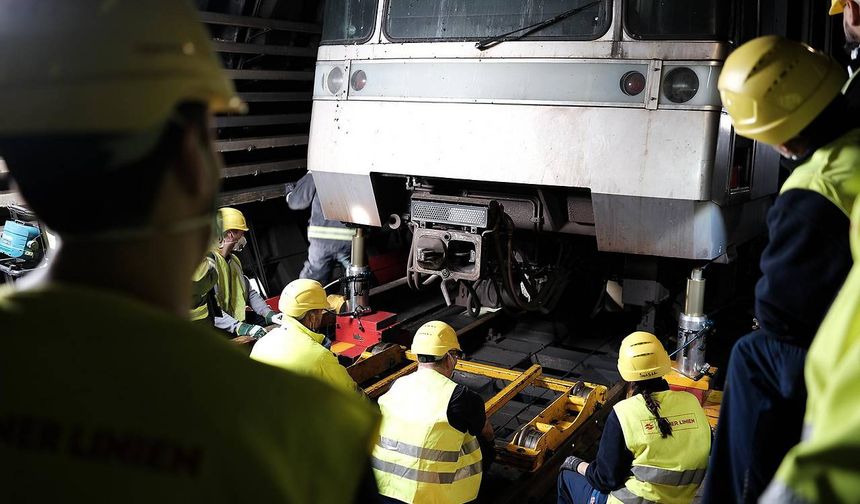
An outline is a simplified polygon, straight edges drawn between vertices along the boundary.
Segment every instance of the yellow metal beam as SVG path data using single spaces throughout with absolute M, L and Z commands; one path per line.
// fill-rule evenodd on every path
M 522 390 L 531 384 L 535 382 L 536 378 L 542 374 L 541 365 L 533 364 L 529 369 L 521 373 L 515 378 L 504 388 L 486 402 L 485 405 L 486 414 L 488 417 L 495 413 Z

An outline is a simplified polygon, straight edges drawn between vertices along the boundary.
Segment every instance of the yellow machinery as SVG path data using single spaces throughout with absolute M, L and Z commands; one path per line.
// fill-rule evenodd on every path
M 540 468 L 551 456 L 568 442 L 572 434 L 589 420 L 594 412 L 606 401 L 607 387 L 582 381 L 574 382 L 543 376 L 541 367 L 536 364 L 523 372 L 462 360 L 457 363 L 456 370 L 460 372 L 505 381 L 506 385 L 485 403 L 487 416 L 491 417 L 527 387 L 531 386 L 559 394 L 541 413 L 521 427 L 512 438 L 499 451 L 499 461 L 521 470 L 533 472 Z M 358 362 L 347 369 L 356 382 L 363 386 L 366 394 L 374 399 L 383 394 L 395 380 L 417 370 L 417 363 L 413 355 L 397 345 L 392 345 L 374 354 L 365 353 Z

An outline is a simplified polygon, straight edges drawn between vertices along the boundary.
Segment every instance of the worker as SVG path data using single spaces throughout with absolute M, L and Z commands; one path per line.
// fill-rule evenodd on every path
M 860 411 L 857 392 L 860 381 L 860 204 L 855 203 L 853 211 L 851 244 L 854 260 L 854 265 L 846 281 L 823 322 L 809 350 L 805 370 L 808 396 L 802 441 L 787 454 L 774 479 L 759 502 L 763 504 L 857 502 L 860 491 L 860 472 L 857 465 L 860 460 Z
M 705 503 L 756 502 L 788 450 L 800 440 L 806 395 L 802 372 L 807 351 L 822 320 L 852 265 L 849 243 L 849 213 L 857 192 L 851 187 L 860 180 L 860 130 L 854 114 L 845 114 L 846 100 L 840 91 L 846 79 L 845 71 L 831 58 L 804 45 L 774 35 L 755 39 L 737 48 L 727 59 L 717 85 L 737 134 L 771 145 L 797 165 L 784 184 L 767 217 L 769 240 L 760 260 L 762 275 L 756 286 L 755 313 L 760 328 L 738 340 L 731 352 L 726 375 L 726 384 L 704 497 Z
M 312 208 L 307 233 L 309 242 L 308 257 L 298 278 L 309 278 L 325 284 L 330 280 L 330 275 L 335 265 L 341 265 L 345 271 L 349 268 L 351 252 L 351 241 L 354 235 L 354 230 L 346 227 L 339 221 L 325 219 L 312 174 L 307 172 L 297 183 L 290 183 L 286 185 L 286 200 L 290 209 L 297 210 Z
M 369 473 L 370 446 L 377 432 L 378 414 L 364 401 L 320 382 L 252 361 L 208 328 L 188 321 L 193 274 L 211 241 L 221 162 L 209 131 L 211 113 L 241 111 L 242 103 L 225 75 L 194 6 L 181 0 L 33 0 L 0 2 L 0 62 L 17 62 L 14 71 L 0 71 L 0 152 L 26 203 L 63 242 L 44 270 L 0 291 L 0 433 L 0 490 L 2 502 L 237 502 L 324 503 L 365 502 L 374 495 L 359 492 Z
M 236 253 L 244 249 L 247 241 L 244 235 L 249 230 L 244 216 L 240 210 L 226 207 L 218 210 L 219 220 L 222 224 L 221 237 L 216 247 L 212 248 L 207 256 L 215 263 L 218 278 L 215 288 L 215 296 L 222 314 L 214 318 L 216 327 L 236 336 L 250 336 L 256 340 L 266 334 L 265 327 L 248 321 L 246 308 L 250 307 L 259 318 L 259 322 L 268 326 L 274 323 L 277 312 L 271 309 L 259 293 L 251 287 L 249 279 L 244 275 L 242 264 Z
M 483 473 L 494 458 L 493 429 L 486 416 L 483 402 L 477 394 L 451 380 L 456 364 L 462 353 L 455 331 L 445 322 L 431 321 L 421 326 L 415 334 L 411 349 L 419 361 L 417 371 L 395 381 L 390 390 L 378 399 L 383 416 L 380 439 L 373 451 L 372 465 L 383 502 L 458 504 L 468 502 L 477 498 Z
M 860 66 L 860 4 L 855 0 L 832 0 L 829 15 L 836 15 L 842 14 L 843 28 L 845 39 L 845 50 L 849 59 L 849 70 L 850 77 L 849 81 L 844 87 L 843 92 L 848 99 L 849 105 L 853 110 L 857 110 L 860 105 L 860 79 L 854 79 Z
M 668 502 L 682 504 L 691 503 L 704 478 L 711 442 L 711 430 L 704 411 L 694 395 L 681 391 L 671 391 L 663 377 L 671 371 L 671 362 L 665 349 L 655 335 L 645 332 L 634 332 L 623 340 L 619 351 L 618 372 L 628 384 L 628 398 L 617 403 L 609 414 L 601 438 L 596 461 L 589 463 L 576 456 L 567 457 L 558 476 L 558 503 L 583 504 Z
M 281 327 L 273 330 L 256 343 L 250 353 L 253 359 L 319 379 L 343 390 L 353 392 L 359 389 L 356 384 L 334 354 L 323 346 L 325 336 L 317 332 L 321 329 L 326 313 L 332 310 L 324 289 L 318 281 L 307 279 L 297 279 L 287 285 L 282 292 L 279 302 L 279 308 L 284 315 Z

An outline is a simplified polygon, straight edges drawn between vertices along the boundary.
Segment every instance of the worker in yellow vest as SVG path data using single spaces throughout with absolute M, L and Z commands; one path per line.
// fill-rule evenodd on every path
M 847 100 L 840 92 L 846 80 L 846 72 L 834 59 L 803 44 L 773 35 L 752 40 L 735 49 L 726 60 L 718 84 L 724 105 L 733 122 L 736 133 L 772 147 L 795 166 L 767 215 L 769 242 L 760 259 L 762 275 L 755 288 L 755 313 L 760 329 L 741 338 L 732 349 L 726 373 L 726 385 L 703 498 L 705 504 L 721 504 L 727 502 L 756 502 L 774 475 L 783 457 L 801 438 L 807 396 L 803 376 L 806 355 L 813 338 L 853 264 L 849 243 L 849 217 L 857 192 L 853 188 L 860 180 L 860 115 L 848 112 Z
M 219 219 L 222 224 L 222 233 L 218 245 L 211 250 L 207 257 L 213 261 L 218 275 L 218 280 L 215 287 L 215 296 L 222 314 L 214 317 L 216 327 L 236 336 L 249 336 L 257 340 L 267 333 L 261 325 L 247 321 L 247 306 L 260 317 L 260 322 L 270 326 L 276 319 L 277 312 L 271 309 L 259 293 L 251 287 L 249 279 L 244 275 L 242 264 L 236 253 L 244 249 L 247 241 L 244 235 L 249 229 L 242 211 L 232 208 L 226 207 L 219 209 Z
M 859 502 L 860 494 L 860 409 L 858 405 L 860 382 L 860 204 L 855 204 L 852 216 L 851 245 L 855 263 L 847 279 L 821 326 L 810 348 L 806 361 L 805 374 L 808 396 L 802 441 L 786 455 L 775 477 L 759 502 L 763 504 L 806 504 Z
M 590 464 L 575 456 L 567 457 L 558 478 L 558 502 L 569 504 L 593 504 L 616 503 L 645 504 L 654 503 L 687 504 L 691 502 L 704 478 L 711 444 L 711 430 L 706 416 L 697 399 L 691 394 L 681 391 L 671 391 L 663 377 L 672 370 L 669 356 L 660 341 L 652 333 L 636 332 L 623 339 L 619 352 L 618 369 L 622 378 L 628 382 L 628 398 L 616 404 L 606 420 L 596 460 Z
M 469 502 L 477 498 L 483 472 L 493 460 L 493 429 L 486 416 L 483 402 L 477 394 L 451 380 L 457 360 L 461 357 L 461 350 L 455 331 L 445 322 L 431 321 L 421 326 L 415 334 L 411 348 L 419 362 L 417 372 L 398 379 L 387 393 L 377 400 L 383 415 L 380 439 L 372 453 L 372 465 L 383 503 L 418 503 L 457 504 Z
M 253 359 L 319 379 L 343 390 L 354 392 L 358 387 L 334 354 L 323 346 L 324 336 L 318 332 L 322 327 L 325 315 L 333 309 L 321 284 L 315 280 L 299 279 L 290 283 L 284 288 L 279 301 L 279 307 L 284 316 L 279 327 L 267 334 L 255 344 L 251 352 Z
M 222 161 L 215 151 L 210 126 L 213 113 L 240 112 L 244 106 L 226 75 L 193 3 L 179 0 L 33 0 L 0 3 L 0 152 L 28 205 L 63 241 L 41 277 L 0 289 L 0 496 L 3 503 L 44 502 L 83 503 L 322 503 L 369 502 L 377 494 L 358 493 L 365 471 L 372 481 L 368 462 L 379 414 L 364 400 L 308 378 L 252 361 L 209 328 L 188 321 L 193 273 L 211 242 Z M 97 314 L 100 324 L 81 324 L 81 314 Z

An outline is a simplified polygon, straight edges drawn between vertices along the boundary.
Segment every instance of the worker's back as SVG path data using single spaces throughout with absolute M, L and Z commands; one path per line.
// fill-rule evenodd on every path
M 251 352 L 251 357 L 256 360 L 280 367 L 296 373 L 316 378 L 342 390 L 351 391 L 356 390 L 356 385 L 345 369 L 331 352 L 322 345 L 323 335 L 312 332 L 290 317 L 284 316 L 284 326 L 273 330 L 257 342 Z
M 609 502 L 628 502 L 624 498 L 633 499 L 641 497 L 649 501 L 673 504 L 686 504 L 691 502 L 704 477 L 710 451 L 711 433 L 707 419 L 697 399 L 687 392 L 665 391 L 651 394 L 658 404 L 661 417 L 667 419 L 672 428 L 672 434 L 662 438 L 658 422 L 648 408 L 642 395 L 638 394 L 616 404 L 614 408 L 620 422 L 627 448 L 634 454 L 632 474 L 624 488 L 611 492 Z
M 355 494 L 372 439 L 378 416 L 367 403 L 321 383 L 251 361 L 214 332 L 112 292 L 52 285 L 35 291 L 0 293 L 0 326 L 4 335 L 0 355 L 0 494 L 1 502 L 350 502 Z M 99 313 L 99 325 L 83 325 L 81 315 Z M 310 438 L 317 449 L 308 451 Z M 319 477 L 323 467 L 329 477 Z M 329 428 L 338 436 L 327 436 Z

